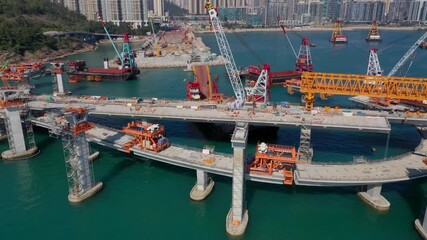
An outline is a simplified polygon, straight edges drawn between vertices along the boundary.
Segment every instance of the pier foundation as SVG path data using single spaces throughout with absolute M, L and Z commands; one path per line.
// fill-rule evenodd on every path
M 420 216 L 423 218 L 416 219 L 415 222 L 415 227 L 418 232 L 424 240 L 427 240 L 427 206 L 423 214 Z
M 385 211 L 389 209 L 390 208 L 390 204 L 387 199 L 384 198 L 381 194 L 382 184 L 371 184 L 373 185 L 368 185 L 366 186 L 367 190 L 366 192 L 358 192 L 358 196 L 365 202 L 376 209 L 381 211 Z
M 245 149 L 247 144 L 248 128 L 248 123 L 237 123 L 231 140 L 234 153 L 233 164 L 232 196 L 232 206 L 226 217 L 226 229 L 228 234 L 235 236 L 241 235 L 245 232 L 249 218 L 248 214 L 248 210 L 246 209 L 245 196 L 245 167 L 246 165 L 244 159 L 245 153 Z
M 25 139 L 24 132 L 21 122 L 21 106 L 15 106 L 13 107 L 9 107 L 5 109 L 5 118 L 4 118 L 6 130 L 6 134 L 8 139 L 9 145 L 9 150 L 4 151 L 1 155 L 4 160 L 18 160 L 27 159 L 32 157 L 38 154 L 39 150 L 35 144 L 31 123 L 26 116 L 30 113 L 27 111 L 23 111 L 24 116 L 24 122 L 27 128 L 28 148 L 27 148 Z
M 208 197 L 211 192 L 212 191 L 215 184 L 215 182 L 207 175 L 209 174 L 204 171 L 199 169 L 196 170 L 197 177 L 197 181 L 195 185 L 192 189 L 190 193 L 190 197 L 192 200 L 199 201 L 203 200 L 207 197 Z

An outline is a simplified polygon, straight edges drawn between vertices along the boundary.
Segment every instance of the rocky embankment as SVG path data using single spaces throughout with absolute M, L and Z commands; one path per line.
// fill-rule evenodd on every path
M 11 64 L 23 62 L 32 62 L 41 61 L 45 62 L 63 58 L 72 55 L 76 54 L 95 50 L 96 46 L 90 44 L 77 42 L 73 42 L 70 46 L 55 51 L 46 47 L 43 48 L 34 52 L 27 52 L 23 55 L 17 54 L 11 51 L 0 51 L 0 63 L 3 63 L 8 60 Z

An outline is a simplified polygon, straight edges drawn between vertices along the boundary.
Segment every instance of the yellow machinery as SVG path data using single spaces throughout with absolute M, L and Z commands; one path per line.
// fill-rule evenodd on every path
M 314 102 L 314 94 L 318 93 L 322 95 L 353 95 L 351 96 L 359 95 L 371 97 L 410 100 L 416 100 L 421 101 L 427 99 L 427 78 L 421 78 L 401 77 L 393 76 L 370 76 L 359 74 L 343 74 L 331 73 L 309 72 L 302 72 L 300 91 L 305 94 L 306 106 L 306 110 L 312 110 Z

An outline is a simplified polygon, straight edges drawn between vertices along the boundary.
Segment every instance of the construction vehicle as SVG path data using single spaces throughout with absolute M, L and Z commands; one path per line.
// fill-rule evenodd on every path
M 342 34 L 341 26 L 341 22 L 340 20 L 336 20 L 335 22 L 334 29 L 330 38 L 329 41 L 333 43 L 348 43 L 348 39 L 347 36 Z
M 257 144 L 256 151 L 253 161 L 249 165 L 249 169 L 250 173 L 270 175 L 276 172 L 283 171 L 284 179 L 283 184 L 289 185 L 293 185 L 293 171 L 295 167 L 297 160 L 297 152 L 295 147 L 273 144 L 267 144 L 263 142 Z
M 101 23 L 116 53 L 118 58 L 116 62 L 119 66 L 119 68 L 109 68 L 108 59 L 104 59 L 104 68 L 92 68 L 86 67 L 86 62 L 81 60 L 73 61 L 68 62 L 68 68 L 67 73 L 70 77 L 68 81 L 74 83 L 85 79 L 89 81 L 100 81 L 107 80 L 122 81 L 130 79 L 136 78 L 136 75 L 140 74 L 140 71 L 137 67 L 135 60 L 136 55 L 132 52 L 130 44 L 129 36 L 127 33 L 123 34 L 123 48 L 120 54 L 118 50 L 108 31 L 104 22 L 102 18 L 98 12 L 98 19 Z
M 368 35 L 366 39 L 366 41 L 381 41 L 381 37 L 379 33 L 377 21 L 375 20 L 373 20 L 372 24 L 368 33 Z
M 130 153 L 130 148 L 135 146 L 141 149 L 150 150 L 150 151 L 159 152 L 169 147 L 170 146 L 170 142 L 165 136 L 164 126 L 157 124 L 152 124 L 147 122 L 133 121 L 126 125 L 121 132 L 131 135 L 135 137 L 134 139 L 124 144 L 124 151 Z

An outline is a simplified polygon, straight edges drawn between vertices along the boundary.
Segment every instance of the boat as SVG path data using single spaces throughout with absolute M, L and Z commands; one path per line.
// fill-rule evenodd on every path
M 296 79 L 301 79 L 301 74 L 303 73 L 293 70 L 288 71 L 272 72 L 271 73 L 271 84 L 274 85 L 282 84 L 286 82 L 287 80 Z M 246 74 L 244 74 L 244 79 L 248 81 L 257 81 L 258 78 L 262 70 L 262 67 L 257 65 L 249 65 L 246 70 Z
M 315 43 L 311 43 L 310 46 L 311 47 L 316 47 L 316 44 Z
M 78 60 L 74 61 L 69 61 L 68 64 L 67 74 L 70 76 L 69 81 L 74 83 L 82 80 L 95 81 L 102 81 L 106 80 L 115 81 L 123 81 L 135 78 L 137 74 L 139 74 L 141 70 L 126 66 L 126 63 L 124 68 L 90 68 L 86 66 L 86 62 L 82 60 Z
M 368 35 L 366 39 L 366 41 L 381 41 L 381 37 L 379 33 L 378 28 L 377 22 L 378 21 L 374 20 L 371 27 L 370 28 Z
M 427 47 L 427 42 L 424 42 L 424 41 L 418 46 L 421 48 L 426 49 Z
M 126 32 L 123 36 L 123 41 L 122 52 L 121 54 L 118 52 L 114 42 L 112 40 L 111 43 L 116 51 L 118 59 L 114 62 L 119 65 L 119 68 L 109 68 L 109 64 L 108 59 L 104 59 L 104 68 L 90 68 L 86 66 L 86 62 L 82 60 L 73 61 L 69 61 L 68 64 L 67 74 L 69 75 L 69 82 L 75 83 L 82 80 L 93 81 L 97 81 L 97 82 L 106 80 L 111 81 L 123 81 L 131 79 L 136 78 L 136 75 L 140 74 L 140 71 L 135 63 L 136 53 L 131 50 L 129 36 Z M 109 34 L 104 25 L 104 29 L 109 37 Z
M 336 20 L 334 28 L 334 30 L 330 39 L 329 40 L 330 42 L 335 43 L 347 43 L 348 41 L 348 40 L 347 36 L 343 35 L 341 29 L 341 22 L 338 20 Z

